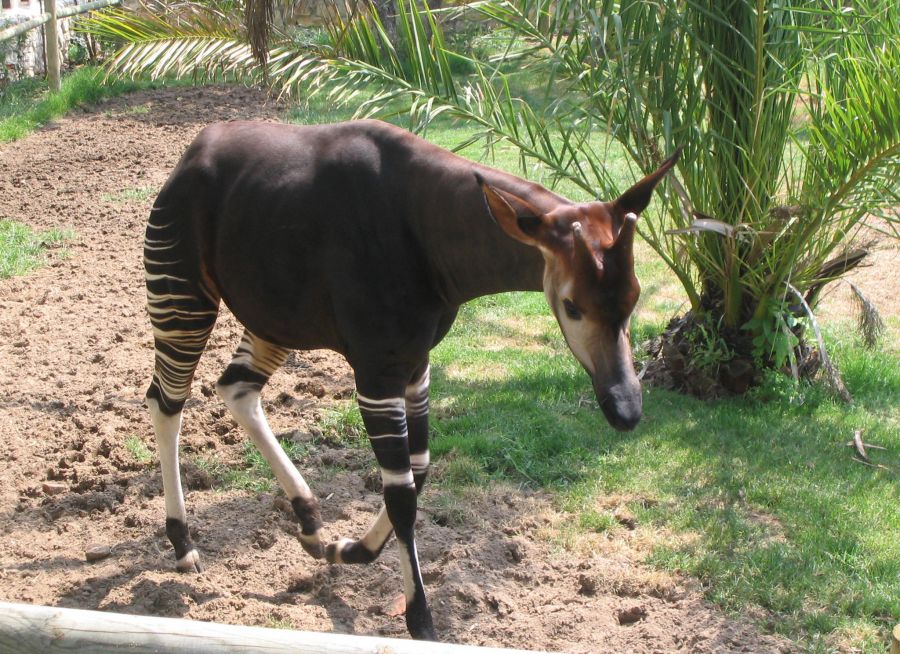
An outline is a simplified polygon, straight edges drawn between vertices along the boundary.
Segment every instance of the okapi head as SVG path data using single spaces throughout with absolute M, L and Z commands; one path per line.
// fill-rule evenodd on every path
M 500 227 L 511 237 L 540 250 L 545 260 L 543 287 L 548 302 L 555 315 L 570 349 L 591 377 L 597 400 L 610 425 L 619 430 L 633 430 L 642 416 L 641 386 L 634 370 L 629 331 L 630 317 L 640 294 L 640 286 L 634 272 L 633 247 L 638 216 L 649 204 L 654 188 L 677 161 L 678 151 L 658 169 L 641 180 L 612 202 L 562 203 L 547 212 L 538 211 L 527 199 L 491 186 L 476 174 L 491 213 Z

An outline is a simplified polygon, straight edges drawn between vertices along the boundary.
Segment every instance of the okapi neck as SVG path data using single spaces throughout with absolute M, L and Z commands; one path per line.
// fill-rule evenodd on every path
M 432 210 L 416 212 L 428 218 L 428 248 L 439 292 L 447 304 L 457 306 L 481 296 L 512 291 L 543 291 L 544 258 L 536 247 L 526 245 L 505 234 L 490 215 L 483 193 L 475 181 L 474 171 L 478 171 L 487 182 L 505 190 L 534 197 L 535 206 L 549 205 L 561 199 L 534 184 L 505 173 L 467 163 L 466 169 L 447 172 L 448 182 L 425 191 L 422 198 Z M 542 192 L 547 198 L 538 197 Z

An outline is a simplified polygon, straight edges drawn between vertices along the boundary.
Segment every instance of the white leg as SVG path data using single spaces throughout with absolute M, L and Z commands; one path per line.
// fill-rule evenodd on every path
M 260 402 L 260 393 L 255 383 L 239 381 L 228 385 L 217 384 L 216 389 L 238 423 L 248 434 L 255 445 L 272 469 L 279 483 L 291 501 L 300 520 L 302 528 L 300 536 L 301 543 L 305 550 L 317 558 L 321 557 L 324 552 L 319 533 L 321 522 L 318 516 L 317 501 L 308 485 L 280 446 L 267 421 Z
M 182 411 L 170 416 L 160 410 L 158 402 L 152 398 L 147 398 L 147 404 L 149 408 L 158 446 L 162 475 L 164 496 L 166 508 L 166 532 L 176 551 L 176 568 L 182 572 L 202 572 L 199 554 L 193 544 L 189 535 L 179 467 L 179 453 L 178 444 L 182 420 Z

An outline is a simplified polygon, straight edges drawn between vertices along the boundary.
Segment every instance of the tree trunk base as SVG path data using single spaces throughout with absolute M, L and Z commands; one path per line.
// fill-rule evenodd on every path
M 642 377 L 643 381 L 653 386 L 677 391 L 704 399 L 710 399 L 743 394 L 762 381 L 763 366 L 752 355 L 752 339 L 744 330 L 720 330 L 712 328 L 709 320 L 704 320 L 692 312 L 671 319 L 663 334 L 641 345 L 647 358 Z M 809 347 L 802 341 L 795 351 L 798 377 L 811 378 L 819 371 L 820 363 L 817 351 Z M 786 369 L 785 374 L 791 374 L 791 369 Z

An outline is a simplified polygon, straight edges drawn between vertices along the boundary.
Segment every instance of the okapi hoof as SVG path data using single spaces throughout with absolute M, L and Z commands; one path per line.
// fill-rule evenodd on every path
M 200 556 L 196 549 L 192 549 L 184 556 L 176 561 L 176 568 L 178 572 L 185 573 L 194 573 L 198 574 L 203 572 L 203 568 L 200 562 Z
M 318 536 L 309 537 L 309 540 L 301 534 L 300 539 L 300 543 L 303 548 L 309 555 L 315 559 L 322 559 L 326 554 L 326 550 Z
M 325 551 L 326 559 L 329 563 L 336 564 L 364 564 L 371 563 L 378 556 L 378 552 L 372 552 L 359 541 L 355 541 L 345 538 L 335 542 L 328 544 Z
M 407 605 L 407 615 L 406 619 L 408 631 L 413 639 L 420 640 L 437 642 L 438 640 L 436 632 L 434 628 L 430 612 L 427 608 L 421 613 L 417 612 L 413 607 Z

